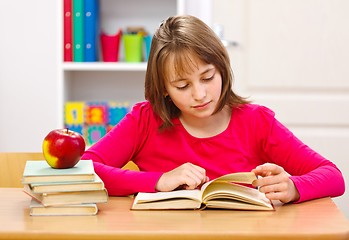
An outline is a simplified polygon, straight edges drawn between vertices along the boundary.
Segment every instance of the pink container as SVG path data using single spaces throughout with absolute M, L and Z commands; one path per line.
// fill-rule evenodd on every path
M 108 35 L 104 33 L 101 33 L 100 40 L 101 40 L 102 58 L 104 62 L 116 62 L 118 61 L 119 53 L 120 37 L 121 39 L 122 31 L 120 30 L 114 35 Z

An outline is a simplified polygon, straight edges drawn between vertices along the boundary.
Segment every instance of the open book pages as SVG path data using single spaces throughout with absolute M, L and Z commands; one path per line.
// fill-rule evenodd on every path
M 250 184 L 257 178 L 253 173 L 247 172 L 245 173 L 235 173 L 226 175 L 206 183 L 202 186 L 200 190 L 180 190 L 169 192 L 145 193 L 138 193 L 131 208 L 135 210 L 146 209 L 188 209 L 211 208 L 233 209 L 240 210 L 274 210 L 273 206 L 269 199 L 257 189 L 244 185 Z
M 135 199 L 133 204 L 132 209 L 196 209 L 201 207 L 201 202 L 202 192 L 197 189 L 195 190 L 178 190 L 170 192 L 145 193 L 138 193 Z

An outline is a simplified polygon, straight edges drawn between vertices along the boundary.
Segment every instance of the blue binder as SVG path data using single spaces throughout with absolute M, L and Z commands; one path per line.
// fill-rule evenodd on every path
M 84 18 L 85 22 L 84 26 L 85 30 L 84 39 L 84 61 L 87 62 L 93 62 L 98 61 L 98 42 L 99 36 L 98 38 L 99 32 L 99 0 L 84 0 Z

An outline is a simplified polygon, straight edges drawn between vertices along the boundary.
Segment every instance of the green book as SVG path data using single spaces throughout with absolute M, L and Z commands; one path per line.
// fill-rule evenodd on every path
M 73 0 L 73 19 L 72 17 L 73 23 L 73 61 L 76 62 L 83 62 L 84 60 L 84 0 Z
M 62 192 L 83 191 L 100 190 L 104 189 L 104 183 L 96 173 L 94 181 L 88 181 L 90 182 L 85 181 L 73 182 L 56 182 L 34 183 L 28 184 L 30 189 L 34 193 L 41 193 Z
M 94 181 L 96 173 L 95 174 L 92 160 L 80 160 L 74 167 L 65 169 L 55 169 L 49 166 L 45 160 L 34 161 L 32 160 L 28 160 L 25 166 L 22 179 L 22 184 L 42 183 L 47 182 L 47 183 L 62 182 L 73 182 L 90 181 Z

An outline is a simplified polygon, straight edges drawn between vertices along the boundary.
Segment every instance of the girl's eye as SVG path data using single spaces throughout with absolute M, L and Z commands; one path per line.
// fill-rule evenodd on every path
M 182 90 L 188 87 L 188 84 L 187 84 L 183 86 L 181 86 L 175 87 L 179 90 Z
M 214 75 L 213 75 L 210 77 L 202 79 L 205 81 L 209 81 L 213 79 L 214 77 Z

